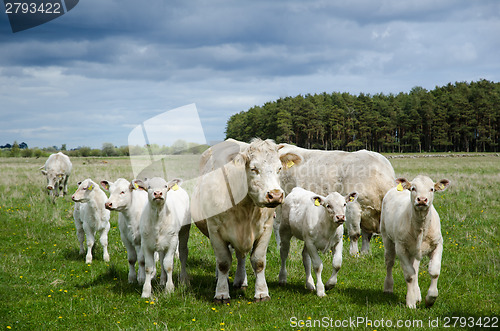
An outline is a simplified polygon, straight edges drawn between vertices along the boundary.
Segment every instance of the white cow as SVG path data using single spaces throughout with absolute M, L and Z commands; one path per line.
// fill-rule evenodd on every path
M 133 284 L 136 280 L 141 286 L 145 281 L 144 258 L 141 247 L 140 224 L 140 218 L 148 199 L 148 193 L 137 188 L 126 179 L 120 178 L 113 182 L 105 180 L 100 182 L 101 186 L 110 193 L 109 199 L 105 203 L 106 209 L 119 212 L 118 221 L 121 238 L 126 248 L 129 265 L 128 281 Z M 135 265 L 139 260 L 139 267 L 138 274 L 136 274 Z
M 62 196 L 67 194 L 67 185 L 68 179 L 71 173 L 72 168 L 72 164 L 68 156 L 60 152 L 56 154 L 51 154 L 47 160 L 44 166 L 40 168 L 43 175 L 45 175 L 47 180 L 47 187 L 49 196 L 52 191 L 53 202 L 57 196 Z
M 97 232 L 101 232 L 100 237 L 100 242 L 103 247 L 103 260 L 108 262 L 110 258 L 107 247 L 108 245 L 108 234 L 110 227 L 109 218 L 110 220 L 110 211 L 105 208 L 105 202 L 107 198 L 106 194 L 101 190 L 97 184 L 90 179 L 78 183 L 79 187 L 73 195 L 72 200 L 76 202 L 73 215 L 78 239 L 80 244 L 80 255 L 84 254 L 84 248 L 83 243 L 86 236 L 87 249 L 86 262 L 87 264 L 92 262 L 92 251 L 95 241 L 95 236 Z
M 151 280 L 155 275 L 155 262 L 154 255 L 155 251 L 159 252 L 162 269 L 160 280 L 160 285 L 165 285 L 165 291 L 169 293 L 173 292 L 175 287 L 173 282 L 172 275 L 174 264 L 174 256 L 179 244 L 179 258 L 181 262 L 181 281 L 187 282 L 186 263 L 188 254 L 187 245 L 191 220 L 189 208 L 189 197 L 185 190 L 179 186 L 182 180 L 176 179 L 167 182 L 162 178 L 154 177 L 145 181 L 133 180 L 133 184 L 148 192 L 148 201 L 141 216 L 140 224 L 141 244 L 144 256 L 145 272 L 145 281 L 143 286 L 142 297 L 151 297 Z
M 381 231 L 385 249 L 385 260 L 387 275 L 384 284 L 384 292 L 393 292 L 393 281 L 392 270 L 396 254 L 399 258 L 407 286 L 406 305 L 411 308 L 416 308 L 416 304 L 421 301 L 421 293 L 418 284 L 418 274 L 420 261 L 423 255 L 428 255 L 430 259 L 428 272 L 431 277 L 431 282 L 426 299 L 426 306 L 432 306 L 437 298 L 438 294 L 437 283 L 440 272 L 443 243 L 441 232 L 439 215 L 432 204 L 435 191 L 443 191 L 451 184 L 446 178 L 435 183 L 427 176 L 418 176 L 410 183 L 404 178 L 397 179 L 398 186 L 388 191 L 383 200 L 381 220 Z
M 362 244 L 361 253 L 368 253 L 370 249 L 369 243 L 373 233 L 380 233 L 380 216 L 382 200 L 385 194 L 393 185 L 395 178 L 395 173 L 389 161 L 379 153 L 362 150 L 354 152 L 310 150 L 282 143 L 279 150 L 280 155 L 292 152 L 301 156 L 304 161 L 299 166 L 290 161 L 281 174 L 281 185 L 287 194 L 295 187 L 300 187 L 325 196 L 331 192 L 338 192 L 344 195 L 354 191 L 358 192 L 358 198 L 356 202 L 348 205 L 346 213 L 346 225 L 350 239 L 350 255 L 358 255 L 358 237 L 362 234 Z M 278 229 L 281 216 L 278 207 L 275 230 Z
M 225 303 L 230 301 L 228 281 L 229 270 L 232 262 L 232 255 L 230 247 L 234 248 L 238 263 L 233 285 L 237 288 L 248 286 L 245 268 L 245 256 L 251 252 L 251 263 L 256 276 L 255 291 L 255 301 L 264 301 L 270 299 L 265 277 L 266 253 L 272 230 L 274 208 L 283 202 L 284 194 L 279 182 L 279 174 L 284 164 L 292 160 L 299 165 L 301 157 L 293 153 L 284 154 L 279 158 L 277 145 L 273 141 L 256 139 L 248 144 L 229 139 L 227 141 L 212 147 L 203 153 L 200 165 L 201 176 L 194 190 L 192 201 L 192 213 L 194 221 L 203 233 L 209 237 L 215 253 L 218 275 L 214 302 Z
M 304 267 L 306 275 L 306 288 L 313 291 L 315 287 L 311 273 L 311 258 L 317 280 L 316 289 L 318 296 L 322 297 L 326 295 L 321 276 L 323 265 L 317 250 L 321 250 L 325 253 L 332 249 L 333 253 L 333 270 L 332 275 L 326 284 L 327 291 L 337 283 L 337 274 L 340 269 L 342 261 L 343 226 L 347 204 L 355 202 L 358 196 L 357 192 L 352 192 L 344 197 L 336 191 L 324 197 L 298 187 L 295 187 L 286 198 L 282 206 L 282 220 L 280 225 L 281 247 L 280 251 L 281 261 L 281 269 L 279 275 L 279 285 L 286 284 L 287 275 L 286 262 L 290 247 L 290 240 L 292 236 L 304 241 L 304 247 L 302 253 Z

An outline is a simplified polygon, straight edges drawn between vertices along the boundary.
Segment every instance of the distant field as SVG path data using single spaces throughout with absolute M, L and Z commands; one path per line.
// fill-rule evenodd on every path
M 500 235 L 499 231 L 500 209 L 500 156 L 489 155 L 462 157 L 390 158 L 397 175 L 411 179 L 418 174 L 426 174 L 436 181 L 442 178 L 451 179 L 452 185 L 448 190 L 435 196 L 434 204 L 441 217 L 444 240 L 444 250 L 437 303 L 429 310 L 420 305 L 416 311 L 405 308 L 406 285 L 398 261 L 394 269 L 394 295 L 383 294 L 385 272 L 382 239 L 376 236 L 372 241 L 372 255 L 355 258 L 348 255 L 348 243 L 344 242 L 344 258 L 337 287 L 327 292 L 327 297 L 320 298 L 305 289 L 301 254 L 302 244 L 292 239 L 288 275 L 288 286 L 278 287 L 279 253 L 273 238 L 268 250 L 266 272 L 271 302 L 253 303 L 255 277 L 248 261 L 249 288 L 246 292 L 230 287 L 231 303 L 223 306 L 212 303 L 215 287 L 215 258 L 208 240 L 193 226 L 189 243 L 188 271 L 191 277 L 191 287 L 179 286 L 177 279 L 179 266 L 177 261 L 174 281 L 177 287 L 173 295 L 165 295 L 156 282 L 152 300 L 141 299 L 141 287 L 128 284 L 126 253 L 117 229 L 117 213 L 112 213 L 109 241 L 110 263 L 102 261 L 102 247 L 96 246 L 92 265 L 86 265 L 83 257 L 78 255 L 78 245 L 72 217 L 73 202 L 68 196 L 51 204 L 45 192 L 45 179 L 38 169 L 46 160 L 30 158 L 0 158 L 0 328 L 26 330 L 72 329 L 77 330 L 153 330 L 158 329 L 185 330 L 302 330 L 315 323 L 322 329 L 334 329 L 339 322 L 352 329 L 382 330 L 399 322 L 416 330 L 438 325 L 441 330 L 445 325 L 458 327 L 465 321 L 466 328 L 476 328 L 492 317 L 500 318 Z M 103 179 L 114 180 L 119 177 L 131 178 L 133 174 L 128 158 L 73 158 L 74 169 L 70 181 L 70 195 L 76 190 L 76 182 L 91 176 L 96 182 Z M 197 176 L 198 156 L 177 156 L 166 161 L 167 176 L 185 178 L 188 192 L 193 189 L 188 179 Z M 430 282 L 426 269 L 429 260 L 424 259 L 420 269 L 419 283 L 424 297 Z M 322 255 L 324 263 L 324 282 L 331 272 L 331 255 Z M 300 320 L 307 324 L 300 327 Z M 462 317 L 456 321 L 450 317 Z

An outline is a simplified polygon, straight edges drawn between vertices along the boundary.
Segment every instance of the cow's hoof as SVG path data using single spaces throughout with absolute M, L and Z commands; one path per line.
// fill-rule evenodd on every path
M 263 296 L 265 297 L 261 297 L 257 298 L 257 296 L 254 301 L 257 302 L 262 302 L 269 301 L 271 299 L 270 296 Z
M 326 283 L 325 288 L 327 291 L 332 289 L 334 288 L 336 284 L 327 284 Z
M 213 301 L 216 305 L 217 304 L 225 305 L 230 303 L 230 298 L 214 298 Z

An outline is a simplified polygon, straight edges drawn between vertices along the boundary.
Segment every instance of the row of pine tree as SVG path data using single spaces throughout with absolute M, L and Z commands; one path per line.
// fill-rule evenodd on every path
M 421 87 L 415 87 L 408 93 L 371 95 L 362 93 L 356 96 L 348 93 L 335 92 L 282 98 L 231 116 L 226 125 L 226 137 L 249 142 L 254 137 L 270 138 L 279 143 L 284 142 L 307 148 L 326 149 L 336 149 L 350 151 L 365 149 L 381 152 L 497 152 L 500 148 L 500 83 L 481 80 L 476 82 L 457 82 L 429 91 Z

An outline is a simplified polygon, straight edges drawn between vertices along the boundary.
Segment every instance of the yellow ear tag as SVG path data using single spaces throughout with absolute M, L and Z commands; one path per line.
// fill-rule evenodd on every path
M 134 181 L 133 185 L 135 189 L 139 189 L 139 187 L 137 183 L 135 182 Z
M 354 197 L 351 196 L 349 199 L 349 202 L 353 202 L 354 201 Z
M 290 160 L 286 163 L 287 168 L 290 168 L 295 164 L 294 161 Z
M 319 199 L 315 199 L 314 205 L 316 206 L 320 206 L 320 202 Z
M 397 186 L 397 191 L 403 191 L 404 188 L 403 187 L 401 183 L 400 182 Z
M 93 185 L 90 185 L 88 188 L 88 190 L 92 190 L 93 189 Z
M 441 183 L 439 186 L 439 187 L 442 191 L 445 187 L 445 185 Z
M 180 187 L 176 184 L 175 183 L 173 187 L 172 185 L 172 190 L 177 191 L 179 188 Z

